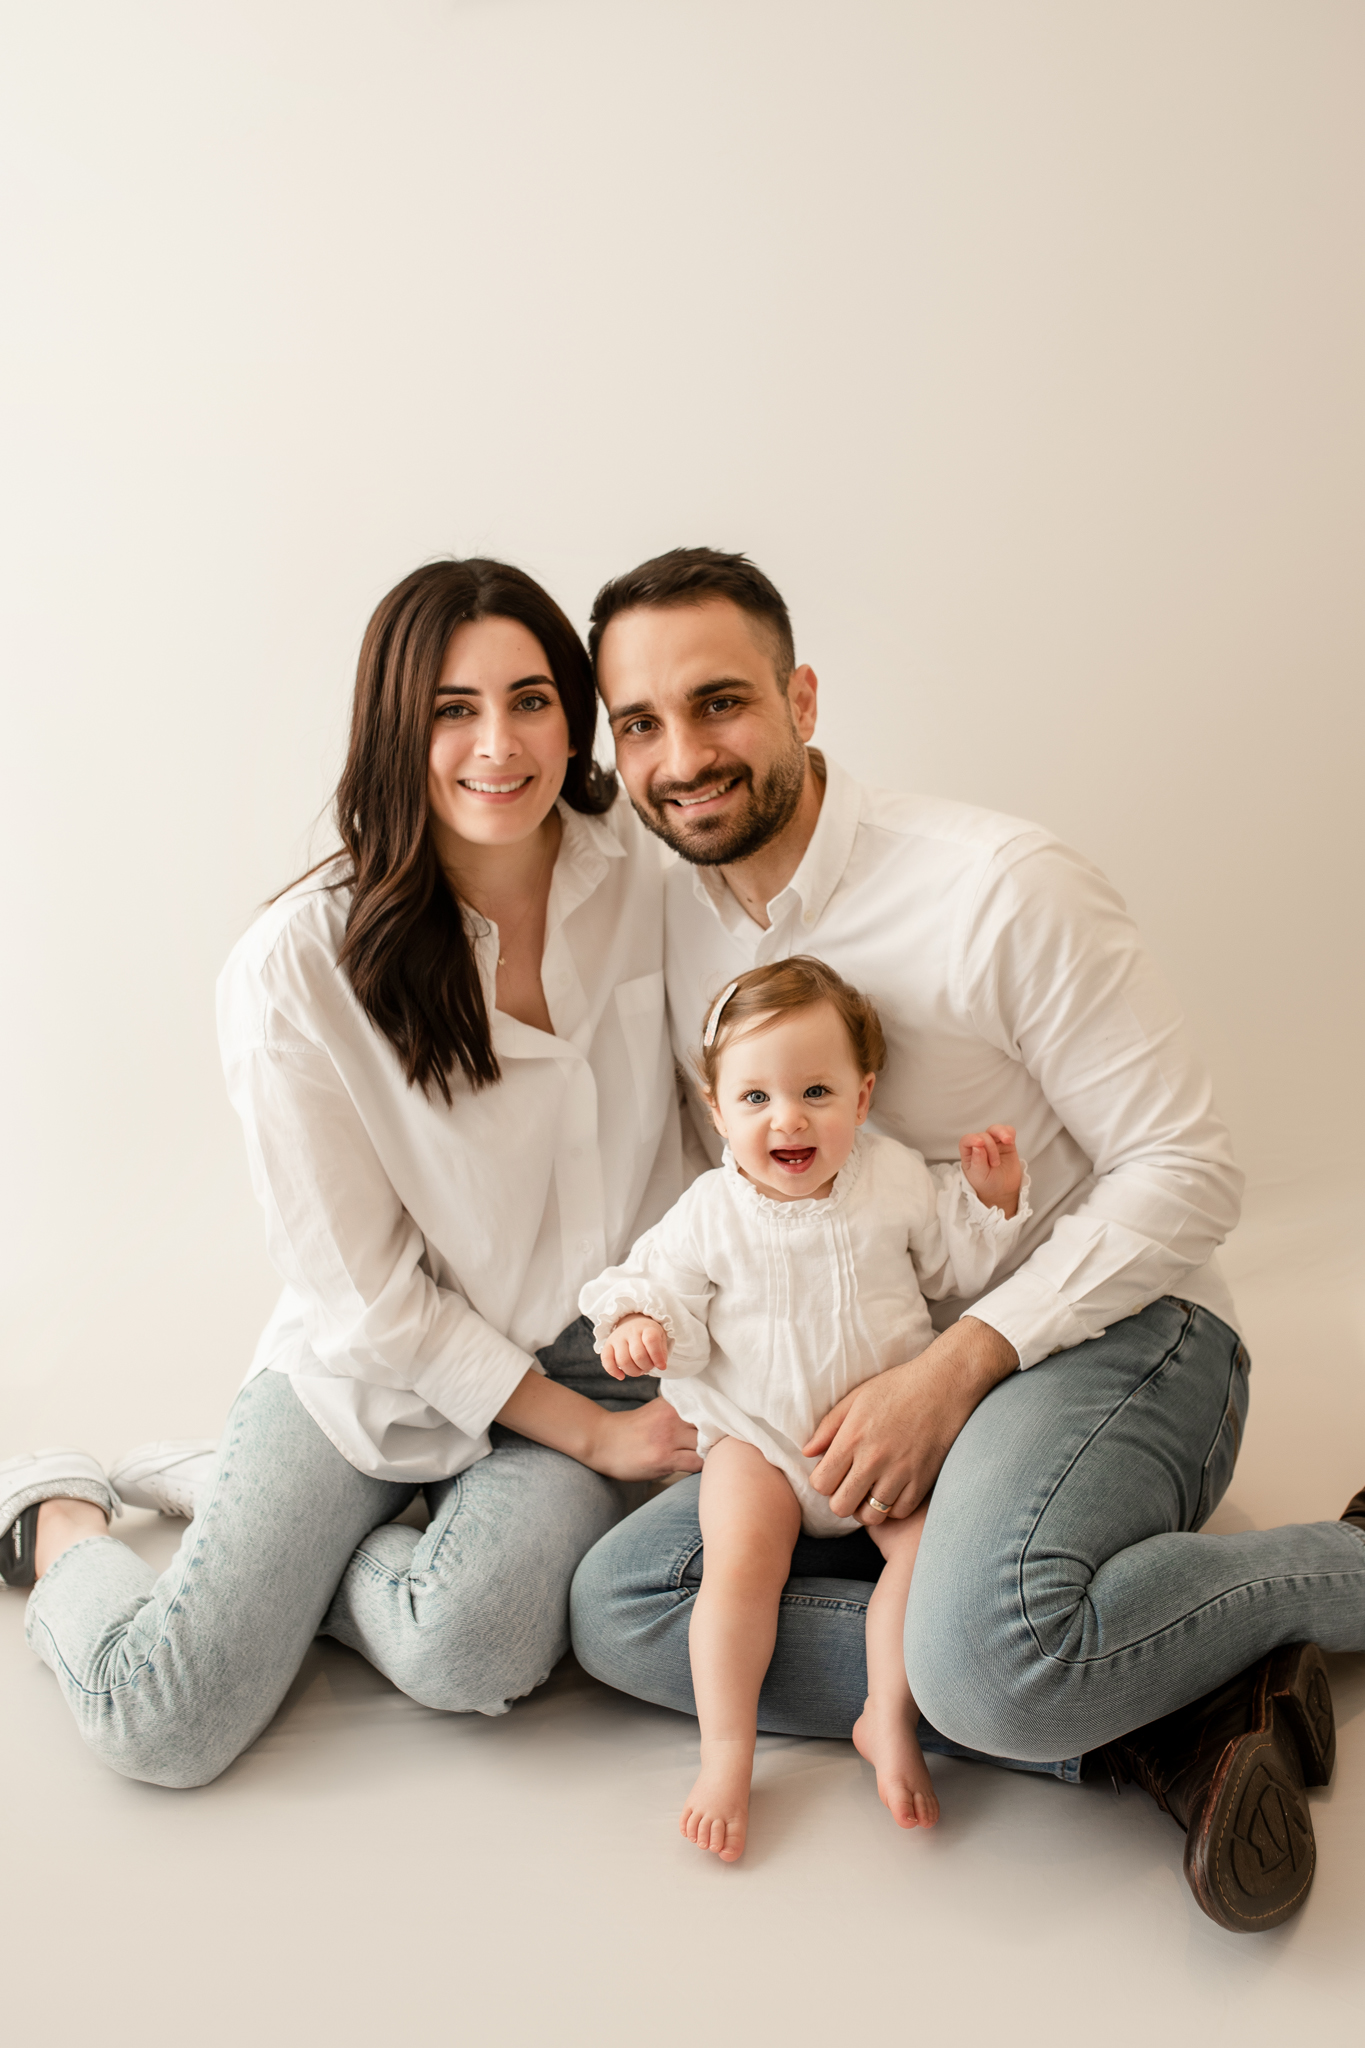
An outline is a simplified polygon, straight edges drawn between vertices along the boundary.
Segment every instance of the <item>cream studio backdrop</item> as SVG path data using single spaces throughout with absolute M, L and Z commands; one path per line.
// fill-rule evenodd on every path
M 1335 1513 L 1365 1476 L 1359 1153 L 1362 400 L 1365 15 L 1347 3 L 815 0 L 224 0 L 217 6 L 60 4 L 4 11 L 6 463 L 3 1144 L 1 1400 L 6 1443 L 75 1441 L 108 1458 L 143 1436 L 216 1430 L 275 1293 L 213 1042 L 213 977 L 258 904 L 322 851 L 360 630 L 376 598 L 415 562 L 444 551 L 502 553 L 543 579 L 581 623 L 603 577 L 678 540 L 747 549 L 782 587 L 824 692 L 819 740 L 854 773 L 1038 818 L 1112 876 L 1185 999 L 1251 1179 L 1248 1220 L 1229 1254 L 1257 1356 L 1252 1425 L 1228 1510 L 1258 1522 Z M 157 1871 L 168 1850 L 127 1787 L 96 1788 L 55 1705 L 6 1638 L 5 1675 L 45 1747 L 35 1801 L 73 1774 Z M 1036 1788 L 971 1792 L 987 1835 L 1016 1812 L 1060 1833 L 1043 1875 L 1005 1859 L 1013 1890 L 1060 1885 L 1075 1912 L 1105 1911 L 1078 1882 L 1086 1854 Z M 686 1734 L 571 1695 L 588 1758 L 611 1728 L 652 1790 L 617 1816 L 623 1842 L 664 1826 L 647 1745 Z M 1195 1974 L 1224 1968 L 1217 1930 L 1189 1927 L 1176 1873 L 1155 1910 Z M 1323 1875 L 1287 1953 L 1331 1955 L 1331 1833 L 1320 1819 Z M 398 1797 L 385 1773 L 383 1696 L 363 1691 L 375 1816 Z M 272 1788 L 328 1785 L 326 1719 Z M 1159 1832 L 1137 1860 L 1153 1898 L 1179 1859 Z M 1342 1815 L 1365 1771 L 1344 1694 Z M 815 1821 L 783 1837 L 806 1877 L 827 1851 Z M 229 1813 L 234 1774 L 197 1811 Z

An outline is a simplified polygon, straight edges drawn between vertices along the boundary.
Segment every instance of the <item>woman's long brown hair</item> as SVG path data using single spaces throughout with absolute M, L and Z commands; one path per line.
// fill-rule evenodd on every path
M 561 794 L 571 807 L 588 815 L 605 813 L 616 797 L 615 776 L 593 762 L 596 701 L 592 672 L 584 647 L 563 611 L 537 583 L 516 568 L 490 559 L 433 562 L 411 573 L 380 602 L 366 630 L 358 664 L 348 755 L 335 797 L 335 820 L 353 870 L 337 884 L 354 890 L 339 959 L 366 1014 L 393 1046 L 409 1083 L 450 1100 L 454 1068 L 476 1089 L 501 1078 L 467 922 L 438 862 L 428 822 L 427 780 L 436 688 L 451 635 L 459 624 L 486 617 L 506 617 L 526 626 L 543 648 L 566 715 L 572 753 Z

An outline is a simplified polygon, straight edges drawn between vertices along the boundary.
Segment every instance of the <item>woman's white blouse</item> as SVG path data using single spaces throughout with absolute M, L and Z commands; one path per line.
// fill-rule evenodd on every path
M 801 1504 L 803 1528 L 811 1535 L 839 1535 L 860 1525 L 837 1515 L 808 1482 L 815 1462 L 800 1453 L 822 1417 L 857 1384 L 926 1350 L 935 1335 L 924 1300 L 980 1293 L 998 1261 L 1013 1250 L 1030 1212 L 1027 1177 L 1015 1218 L 981 1204 L 957 1165 L 928 1167 L 920 1153 L 864 1128 L 827 1198 L 785 1203 L 765 1196 L 739 1173 L 728 1150 L 722 1166 L 699 1177 L 662 1221 L 640 1238 L 626 1261 L 585 1286 L 579 1298 L 600 1347 L 621 1316 L 642 1312 L 662 1324 L 671 1345 L 660 1392 L 698 1430 L 701 1455 L 725 1434 L 751 1443 L 786 1474 Z
M 542 978 L 554 1036 L 494 1011 L 497 928 L 470 919 L 502 1080 L 478 1092 L 454 1075 L 451 1105 L 408 1084 L 390 1043 L 370 1024 L 337 960 L 350 900 L 341 857 L 272 904 L 233 950 L 218 985 L 219 1036 L 230 1097 L 244 1125 L 253 1184 L 265 1211 L 269 1254 L 286 1285 L 251 1366 L 288 1372 L 307 1410 L 350 1463 L 373 1476 L 414 1483 L 459 1472 L 489 1451 L 488 1426 L 543 1348 L 576 1316 L 579 1287 L 666 1210 L 685 1184 L 662 978 L 662 868 L 660 851 L 621 796 L 606 818 L 588 818 L 560 803 L 563 835 L 550 890 Z

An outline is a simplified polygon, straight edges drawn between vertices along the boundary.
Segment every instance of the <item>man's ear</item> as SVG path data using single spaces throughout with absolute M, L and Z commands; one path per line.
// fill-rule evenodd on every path
M 787 690 L 792 719 L 799 737 L 804 744 L 811 739 L 816 728 L 818 679 L 810 664 L 802 664 L 792 671 Z
M 855 1113 L 855 1123 L 861 1126 L 868 1114 L 876 1080 L 876 1074 L 869 1074 L 863 1077 Z

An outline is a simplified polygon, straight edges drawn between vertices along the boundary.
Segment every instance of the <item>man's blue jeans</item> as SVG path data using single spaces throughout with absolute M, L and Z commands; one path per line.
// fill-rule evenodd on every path
M 1072 1778 L 1080 1754 L 1197 1698 L 1282 1643 L 1306 1639 L 1332 1650 L 1365 1650 L 1365 1540 L 1355 1527 L 1335 1520 L 1234 1535 L 1198 1535 L 1231 1478 L 1247 1412 L 1249 1359 L 1234 1333 L 1206 1310 L 1166 1297 L 1094 1340 L 1006 1380 L 976 1409 L 950 1453 L 934 1491 L 906 1618 L 906 1669 L 924 1715 L 919 1737 L 927 1751 L 982 1755 Z M 580 1663 L 611 1686 L 691 1714 L 694 1710 L 686 1640 L 702 1563 L 695 1479 L 673 1486 L 602 1538 L 579 1566 L 571 1598 L 574 1644 Z M 862 1534 L 832 1541 L 798 1540 L 758 1717 L 761 1730 L 845 1738 L 864 1703 L 864 1612 L 880 1560 Z

